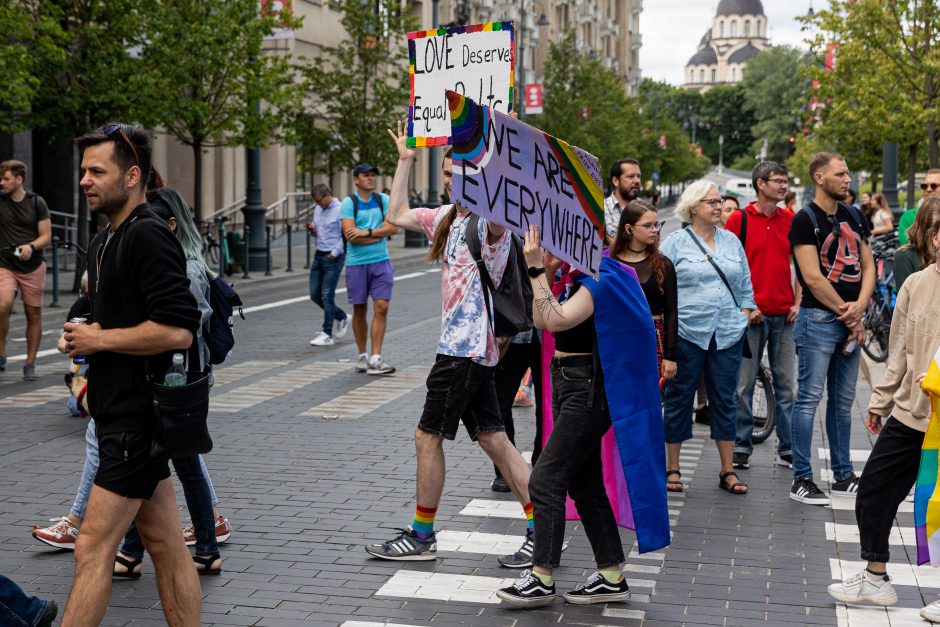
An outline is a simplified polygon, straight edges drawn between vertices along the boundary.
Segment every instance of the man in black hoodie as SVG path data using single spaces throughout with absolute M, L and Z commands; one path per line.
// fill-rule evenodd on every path
M 202 591 L 183 539 L 174 490 L 166 460 L 150 459 L 153 436 L 152 399 L 147 375 L 159 378 L 168 369 L 173 352 L 184 352 L 191 344 L 201 316 L 189 290 L 182 249 L 172 231 L 146 207 L 145 188 L 152 171 L 150 138 L 143 130 L 127 125 L 112 123 L 77 139 L 82 156 L 82 188 L 92 212 L 105 215 L 110 225 L 94 239 L 88 253 L 89 285 L 92 315 L 89 325 L 66 324 L 61 348 L 72 356 L 85 355 L 89 363 L 88 402 L 95 420 L 101 460 L 80 534 L 75 544 L 76 576 L 61 625 L 99 625 L 106 611 L 110 595 L 112 571 L 117 545 L 131 522 L 135 520 L 154 563 L 162 606 L 169 625 L 199 625 Z

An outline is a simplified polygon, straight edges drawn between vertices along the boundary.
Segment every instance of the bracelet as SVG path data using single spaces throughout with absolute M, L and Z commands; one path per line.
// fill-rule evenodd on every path
M 37 249 L 36 248 L 34 244 L 30 243 L 29 244 L 30 248 L 31 247 L 33 253 L 35 253 Z
M 528 267 L 527 271 L 530 278 L 534 279 L 540 276 L 546 272 L 544 266 L 542 267 Z

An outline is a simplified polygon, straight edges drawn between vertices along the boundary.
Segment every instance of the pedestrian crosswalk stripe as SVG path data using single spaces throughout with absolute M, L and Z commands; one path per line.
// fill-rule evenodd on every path
M 839 496 L 831 498 L 830 505 L 830 509 L 845 511 L 854 511 L 855 507 L 856 499 L 851 497 Z M 900 504 L 898 511 L 900 513 L 912 513 L 914 510 L 914 503 L 905 501 Z
M 24 392 L 6 397 L 0 400 L 0 409 L 7 408 L 29 408 L 56 401 L 63 401 L 69 397 L 69 389 L 62 383 L 57 385 Z
M 216 390 L 221 387 L 268 370 L 287 365 L 290 362 L 280 361 L 258 361 L 252 360 L 239 363 L 213 371 L 214 389 Z
M 342 372 L 350 371 L 351 367 L 349 363 L 325 362 L 316 362 L 298 368 L 278 373 L 246 386 L 226 391 L 210 398 L 210 411 L 233 413 L 247 409 L 266 401 L 288 394 L 300 388 L 323 380 Z
M 341 624 L 341 627 L 421 627 L 416 625 L 394 623 L 378 622 L 350 621 L 347 621 Z
M 820 478 L 823 483 L 834 483 L 835 479 L 833 474 L 831 470 L 827 468 L 821 468 L 820 471 Z M 855 474 L 860 477 L 862 473 L 860 469 L 856 469 Z
M 862 449 L 850 449 L 850 460 L 853 462 L 858 462 L 862 463 L 867 462 L 870 454 L 870 450 Z M 817 451 L 819 459 L 825 461 L 830 461 L 830 451 L 826 448 L 818 448 Z
M 423 572 L 408 570 L 399 570 L 377 591 L 375 596 L 415 598 L 419 599 L 491 604 L 499 604 L 500 600 L 495 594 L 498 589 L 512 585 L 516 580 L 512 578 L 501 578 L 434 572 Z
M 940 589 L 940 572 L 932 568 L 913 568 L 910 563 L 900 562 L 891 562 L 888 567 L 888 572 L 891 577 L 893 586 L 917 586 L 921 588 Z M 830 558 L 831 579 L 841 581 L 862 571 L 867 566 L 867 562 L 841 560 L 834 558 Z
M 838 627 L 925 627 L 931 624 L 920 617 L 920 608 L 860 606 L 847 606 L 841 602 L 836 604 Z
M 438 551 L 503 555 L 515 553 L 525 540 L 525 536 L 507 535 L 478 532 L 465 532 L 441 530 L 436 533 Z
M 366 415 L 424 385 L 430 369 L 426 366 L 413 366 L 391 375 L 378 377 L 369 383 L 358 387 L 347 393 L 334 398 L 327 402 L 313 407 L 301 413 L 302 416 L 334 416 L 338 418 L 356 419 Z
M 607 606 L 602 612 L 602 616 L 611 618 L 615 618 L 639 620 L 644 620 L 646 615 L 645 610 L 627 609 Z
M 841 543 L 858 544 L 860 538 L 858 528 L 856 524 L 843 524 L 827 522 L 825 524 L 827 540 Z M 896 546 L 905 546 L 916 547 L 916 536 L 914 527 L 900 527 L 896 525 L 892 527 L 889 539 L 889 544 Z
M 522 507 L 517 501 L 509 501 L 486 499 L 473 499 L 458 513 L 463 516 L 476 516 L 502 518 L 524 519 L 525 517 Z M 679 515 L 679 510 L 675 509 L 668 509 L 668 515 L 673 518 Z

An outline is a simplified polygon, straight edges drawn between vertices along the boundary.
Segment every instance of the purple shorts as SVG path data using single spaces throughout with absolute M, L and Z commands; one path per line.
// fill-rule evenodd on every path
M 370 296 L 373 301 L 380 300 L 390 301 L 394 280 L 394 269 L 390 260 L 361 265 L 347 266 L 345 270 L 348 302 L 354 305 L 366 305 Z

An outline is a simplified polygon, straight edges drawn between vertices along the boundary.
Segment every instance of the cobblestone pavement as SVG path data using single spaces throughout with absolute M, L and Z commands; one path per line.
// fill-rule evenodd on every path
M 903 506 L 896 538 L 898 564 L 891 566 L 900 597 L 899 607 L 888 610 L 837 607 L 824 591 L 829 582 L 860 569 L 852 499 L 835 499 L 833 508 L 814 508 L 789 501 L 790 471 L 773 465 L 773 442 L 757 446 L 750 470 L 741 472 L 751 491 L 742 498 L 717 489 L 718 454 L 701 426 L 683 450 L 682 468 L 688 492 L 668 498 L 674 533 L 672 546 L 657 554 L 637 555 L 632 532 L 621 531 L 629 556 L 624 571 L 634 593 L 630 603 L 573 607 L 560 600 L 546 608 L 525 612 L 506 610 L 492 592 L 518 574 L 499 567 L 495 557 L 518 548 L 526 525 L 519 506 L 509 497 L 489 491 L 492 467 L 481 451 L 462 434 L 446 447 L 448 477 L 437 521 L 440 556 L 436 562 L 402 564 L 369 559 L 362 546 L 390 538 L 413 516 L 414 457 L 412 435 L 423 400 L 423 378 L 431 365 L 439 328 L 439 273 L 413 257 L 400 260 L 384 356 L 399 369 L 393 377 L 380 378 L 354 373 L 352 333 L 332 347 L 314 348 L 307 344 L 319 328 L 321 314 L 306 299 L 306 275 L 298 270 L 293 277 L 241 286 L 249 317 L 237 325 L 237 353 L 217 371 L 210 423 L 217 448 L 205 458 L 234 534 L 222 548 L 224 574 L 203 581 L 203 623 L 225 625 L 495 625 L 518 626 L 555 624 L 643 626 L 790 625 L 920 625 L 917 611 L 940 587 L 940 577 L 927 568 L 913 568 L 913 519 L 910 503 Z M 0 569 L 33 593 L 65 603 L 72 578 L 73 554 L 49 549 L 30 538 L 30 526 L 67 513 L 82 466 L 84 422 L 67 416 L 62 357 L 42 357 L 38 382 L 22 383 L 17 364 L 0 375 Z M 151 564 L 146 561 L 142 580 L 115 582 L 105 625 L 164 624 Z M 591 551 L 580 526 L 569 522 L 570 547 L 557 574 L 559 591 L 572 587 L 592 571 Z M 534 433 L 532 410 L 518 410 L 519 449 L 529 452 Z M 823 433 L 818 430 L 814 470 L 824 488 L 829 480 Z M 860 470 L 871 444 L 858 422 L 852 450 Z M 868 401 L 867 385 L 859 383 L 857 411 Z

